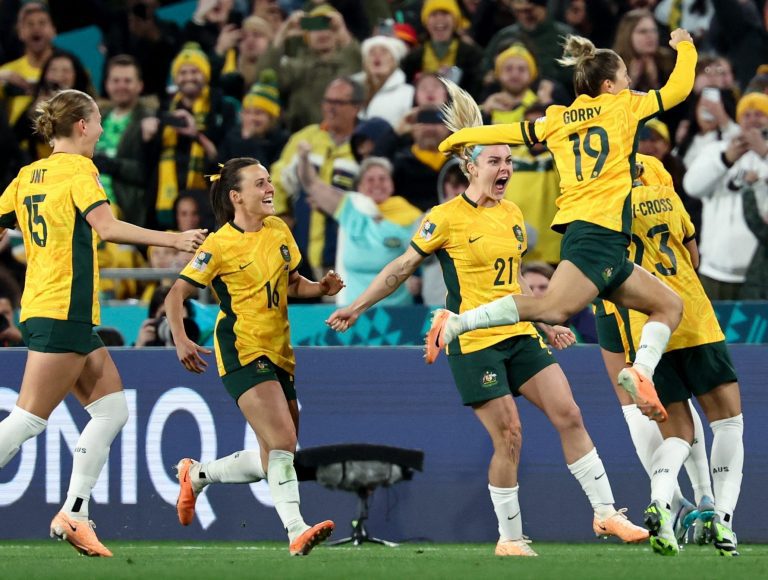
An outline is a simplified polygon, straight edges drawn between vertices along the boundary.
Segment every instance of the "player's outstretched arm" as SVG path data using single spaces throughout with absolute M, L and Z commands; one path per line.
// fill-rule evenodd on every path
M 211 350 L 198 345 L 188 338 L 183 323 L 183 307 L 184 300 L 190 297 L 197 289 L 191 284 L 182 279 L 177 279 L 165 299 L 166 318 L 168 320 L 179 360 L 187 370 L 198 374 L 204 371 L 208 364 L 199 354 L 211 354 Z
M 452 152 L 457 152 L 463 147 L 470 145 L 515 144 L 523 144 L 528 140 L 534 142 L 541 139 L 530 136 L 531 124 L 527 122 L 506 124 L 486 125 L 476 127 L 464 128 L 452 134 L 440 143 L 439 150 L 445 153 Z
M 682 102 L 690 93 L 693 88 L 695 76 L 695 71 L 697 60 L 697 52 L 689 33 L 683 29 L 676 29 L 671 34 L 669 44 L 677 53 L 675 66 L 667 82 L 659 91 L 664 109 L 668 109 Z
M 337 332 L 344 332 L 355 323 L 361 314 L 366 310 L 394 292 L 404 282 L 409 278 L 425 258 L 412 248 L 408 247 L 402 255 L 389 263 L 374 279 L 368 287 L 351 305 L 337 310 L 324 322 Z
M 331 269 L 320 281 L 314 282 L 302 276 L 296 271 L 292 272 L 289 278 L 288 285 L 288 296 L 296 298 L 314 298 L 322 296 L 335 296 L 345 285 L 340 275 Z

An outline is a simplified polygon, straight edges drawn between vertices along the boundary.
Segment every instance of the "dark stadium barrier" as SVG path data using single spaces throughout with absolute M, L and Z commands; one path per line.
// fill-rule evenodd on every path
M 424 365 L 419 348 L 298 348 L 297 387 L 302 407 L 301 446 L 308 447 L 338 443 L 372 443 L 424 450 L 424 470 L 409 481 L 377 490 L 372 500 L 369 525 L 381 536 L 395 540 L 429 540 L 443 542 L 494 541 L 497 537 L 496 524 L 487 489 L 487 466 L 491 451 L 489 440 L 471 411 L 462 407 L 443 356 L 432 368 Z M 211 366 L 203 376 L 188 373 L 178 364 L 174 350 L 121 350 L 112 351 L 127 390 L 132 417 L 112 447 L 109 463 L 92 496 L 91 513 L 102 539 L 255 540 L 284 540 L 280 522 L 270 504 L 267 484 L 213 486 L 200 498 L 196 521 L 186 529 L 178 524 L 174 507 L 177 489 L 172 464 L 182 457 L 214 458 L 256 443 Z M 0 517 L 14 525 L 0 527 L 0 538 L 46 538 L 49 522 L 66 495 L 72 450 L 88 416 L 71 397 L 52 415 L 47 432 L 25 445 L 19 454 L 0 474 Z M 538 410 L 518 399 L 524 429 L 520 493 L 525 532 L 535 540 L 583 541 L 592 538 L 590 506 L 565 466 L 557 435 Z M 650 492 L 648 480 L 636 458 L 621 414 L 596 346 L 578 346 L 557 355 L 566 372 L 613 486 L 617 507 L 628 506 L 630 518 L 639 523 Z M 768 348 L 738 345 L 730 348 L 740 375 L 744 403 L 746 458 L 744 484 L 734 524 L 741 541 L 768 542 L 768 510 L 762 490 L 768 489 L 768 442 L 764 427 L 768 419 L 768 394 L 764 386 L 768 370 Z M 355 496 L 308 482 L 302 484 L 302 510 L 308 522 L 329 518 L 336 520 L 340 536 L 345 535 L 356 512 Z M 26 355 L 23 349 L 0 350 L 0 418 L 13 407 Z

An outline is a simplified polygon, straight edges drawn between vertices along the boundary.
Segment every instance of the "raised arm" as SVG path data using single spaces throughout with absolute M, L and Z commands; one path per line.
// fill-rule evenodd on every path
M 672 32 L 669 44 L 677 53 L 675 66 L 667 82 L 659 91 L 659 95 L 664 108 L 666 110 L 684 101 L 693 89 L 697 59 L 697 52 L 689 33 L 682 29 L 677 29 Z
M 311 145 L 305 142 L 298 144 L 298 160 L 297 173 L 301 184 L 308 196 L 310 203 L 317 208 L 329 215 L 333 216 L 338 208 L 345 194 L 344 191 L 329 184 L 325 183 L 318 178 L 317 172 L 312 165 L 309 158 L 311 151 Z
M 530 122 L 517 122 L 519 123 L 488 125 L 461 129 L 450 136 L 440 143 L 439 150 L 445 153 L 452 151 L 456 152 L 464 146 L 471 145 L 514 144 L 535 143 L 542 140 L 537 134 L 535 124 Z
M 389 263 L 374 279 L 365 291 L 350 305 L 334 312 L 326 322 L 334 331 L 343 332 L 353 325 L 363 312 L 394 292 L 404 282 L 408 279 L 424 260 L 424 256 L 415 251 L 412 247 L 408 247 L 402 255 Z
M 160 246 L 174 248 L 184 252 L 191 252 L 197 249 L 204 240 L 207 230 L 197 229 L 179 233 L 163 232 L 148 229 L 137 226 L 115 219 L 107 204 L 103 203 L 87 213 L 86 220 L 104 242 L 112 242 Z

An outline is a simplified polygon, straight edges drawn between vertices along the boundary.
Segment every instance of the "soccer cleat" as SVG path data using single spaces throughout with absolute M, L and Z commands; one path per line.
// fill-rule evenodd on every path
M 178 519 L 182 525 L 187 526 L 194 520 L 196 500 L 198 493 L 194 490 L 189 472 L 191 467 L 197 462 L 188 458 L 179 461 L 175 467 L 180 487 L 176 505 L 177 509 Z
M 679 547 L 671 522 L 671 515 L 669 511 L 660 505 L 658 501 L 653 501 L 646 509 L 644 515 L 644 522 L 650 533 L 650 543 L 654 552 L 664 556 L 673 556 L 679 554 Z
M 623 368 L 618 376 L 618 384 L 622 388 L 631 396 L 633 401 L 638 407 L 644 415 L 657 422 L 663 422 L 667 420 L 668 414 L 658 397 L 653 382 L 633 368 Z
M 56 538 L 61 541 L 65 540 L 71 544 L 80 554 L 91 557 L 112 557 L 113 553 L 99 541 L 94 531 L 95 525 L 92 521 L 78 520 L 71 518 L 63 512 L 59 512 L 54 517 L 50 525 L 50 534 L 51 538 Z
M 716 549 L 721 556 L 734 557 L 740 555 L 737 549 L 737 540 L 735 532 L 733 530 L 722 524 L 719 516 L 716 515 L 706 523 L 705 527 L 707 534 L 711 539 Z
M 714 500 L 708 496 L 703 496 L 697 508 L 698 515 L 694 525 L 694 542 L 699 545 L 703 545 L 712 541 L 705 524 L 715 517 L 715 509 Z
M 451 340 L 446 340 L 446 324 L 454 314 L 447 310 L 443 309 L 438 309 L 434 311 L 430 328 L 426 336 L 425 358 L 427 363 L 432 365 L 446 345 Z
M 688 543 L 688 533 L 691 527 L 698 520 L 699 512 L 693 504 L 687 500 L 683 499 L 683 503 L 677 513 L 673 523 L 673 528 L 678 544 Z
M 648 539 L 649 535 L 648 531 L 636 525 L 629 521 L 625 514 L 627 508 L 622 508 L 604 520 L 600 520 L 596 515 L 593 521 L 593 530 L 598 537 L 606 538 L 610 536 L 615 536 L 627 543 L 633 543 L 642 542 Z
M 505 541 L 499 540 L 495 548 L 495 556 L 512 556 L 535 557 L 539 555 L 530 547 L 531 540 L 524 538 L 517 540 L 507 540 Z
M 327 520 L 313 526 L 306 530 L 301 534 L 290 544 L 289 548 L 291 556 L 301 556 L 308 555 L 313 548 L 327 539 L 333 532 L 335 525 L 332 521 Z

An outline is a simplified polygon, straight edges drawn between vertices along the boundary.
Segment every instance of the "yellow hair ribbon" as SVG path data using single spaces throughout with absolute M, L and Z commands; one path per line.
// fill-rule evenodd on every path
M 212 183 L 219 180 L 221 177 L 221 173 L 219 173 L 215 174 L 205 175 L 204 177 L 208 179 Z M 220 163 L 219 162 L 218 167 L 223 169 L 224 165 Z

